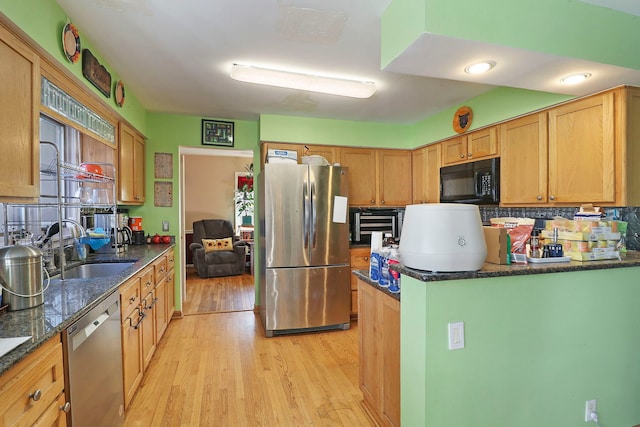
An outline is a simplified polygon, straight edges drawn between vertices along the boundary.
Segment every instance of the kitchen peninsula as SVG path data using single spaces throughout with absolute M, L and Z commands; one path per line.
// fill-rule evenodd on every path
M 628 320 L 636 317 L 640 289 L 637 278 L 640 274 L 640 252 L 630 251 L 620 260 L 506 266 L 487 264 L 479 272 L 459 273 L 431 273 L 400 267 L 402 275 L 400 318 L 401 390 L 401 419 L 403 425 L 422 425 L 432 427 L 482 425 L 531 427 L 541 425 L 562 427 L 583 425 L 585 400 L 596 399 L 599 418 L 608 425 L 632 426 L 640 422 L 640 409 L 636 403 L 640 381 L 640 363 L 636 360 L 640 347 L 635 324 Z M 464 322 L 464 349 L 448 350 L 448 323 Z M 357 274 L 361 285 L 372 284 L 365 271 Z

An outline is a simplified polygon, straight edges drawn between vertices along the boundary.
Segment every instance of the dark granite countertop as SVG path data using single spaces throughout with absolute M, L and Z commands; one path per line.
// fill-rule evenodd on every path
M 356 270 L 352 273 L 364 282 L 391 296 L 392 297 L 397 300 L 400 300 L 400 293 L 394 293 L 390 292 L 388 287 L 384 287 L 379 285 L 378 283 L 371 280 L 369 274 L 368 270 Z
M 119 254 L 92 254 L 88 257 L 90 262 L 111 262 L 136 261 L 133 265 L 116 275 L 108 277 L 89 279 L 52 279 L 50 285 L 44 294 L 44 304 L 32 308 L 16 311 L 11 311 L 0 314 L 0 338 L 8 338 L 25 336 L 32 336 L 31 340 L 27 341 L 0 358 L 0 375 L 7 370 L 46 341 L 63 331 L 111 294 L 117 291 L 120 285 L 140 270 L 151 263 L 175 244 L 158 244 L 154 245 L 131 245 L 126 252 Z
M 405 275 L 425 282 L 436 281 L 489 278 L 509 276 L 539 274 L 619 268 L 640 266 L 640 251 L 628 251 L 626 255 L 619 260 L 605 260 L 580 262 L 574 261 L 557 263 L 533 264 L 535 263 L 521 264 L 501 265 L 486 263 L 480 271 L 445 273 L 437 273 L 409 268 L 401 264 L 389 267 Z M 388 288 L 382 287 L 370 279 L 368 271 L 361 270 L 352 272 L 360 279 L 399 300 L 401 295 L 389 292 Z
M 402 275 L 406 275 L 422 281 L 435 281 L 469 279 L 524 275 L 552 273 L 619 268 L 632 267 L 640 266 L 640 252 L 636 251 L 628 251 L 626 255 L 619 260 L 609 260 L 587 261 L 581 262 L 577 261 L 543 264 L 520 264 L 502 265 L 485 263 L 481 270 L 469 272 L 441 273 L 437 273 L 409 268 L 401 264 L 397 267 L 394 265 L 389 268 L 399 271 Z

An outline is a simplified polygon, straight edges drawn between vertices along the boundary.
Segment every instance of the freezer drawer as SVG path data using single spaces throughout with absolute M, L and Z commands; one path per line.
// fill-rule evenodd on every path
M 263 288 L 260 294 L 260 313 L 267 337 L 273 336 L 274 332 L 303 329 L 316 329 L 334 327 L 348 329 L 350 320 L 350 270 L 348 265 L 342 266 L 291 268 L 280 268 L 266 269 Z

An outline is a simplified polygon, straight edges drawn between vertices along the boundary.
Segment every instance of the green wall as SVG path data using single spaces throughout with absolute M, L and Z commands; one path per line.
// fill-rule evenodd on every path
M 382 19 L 381 65 L 385 66 L 400 54 L 423 33 L 477 41 L 558 55 L 578 58 L 636 69 L 640 69 L 640 56 L 625 54 L 636 50 L 635 46 L 640 38 L 640 27 L 638 17 L 574 0 L 541 0 L 526 2 L 507 0 L 495 0 L 480 2 L 473 0 L 459 0 L 454 5 L 448 0 L 394 0 L 384 13 Z
M 434 282 L 422 282 L 407 276 L 402 276 L 401 325 L 401 362 L 402 424 L 406 426 L 455 427 L 480 426 L 561 427 L 584 426 L 585 400 L 595 399 L 602 426 L 630 426 L 640 423 L 640 406 L 636 403 L 640 392 L 640 343 L 635 322 L 640 291 L 637 279 L 640 267 L 603 270 Z M 463 321 L 465 330 L 465 349 L 448 351 L 447 323 Z
M 151 234 L 168 234 L 162 232 L 162 220 L 168 220 L 170 225 L 169 234 L 179 238 L 180 223 L 179 164 L 179 147 L 194 147 L 215 150 L 250 150 L 254 152 L 254 164 L 259 163 L 258 136 L 258 122 L 234 120 L 234 147 L 230 148 L 213 147 L 201 145 L 201 117 L 154 113 L 148 113 L 147 120 L 149 132 L 145 147 L 145 205 L 137 207 L 128 206 L 130 215 L 143 217 L 143 225 L 145 232 Z M 173 207 L 154 207 L 154 184 L 155 180 L 166 182 L 170 180 L 165 179 L 157 180 L 154 176 L 154 161 L 155 153 L 173 153 L 173 177 L 171 181 L 173 185 Z M 179 244 L 176 248 L 176 272 L 179 278 L 182 264 L 182 255 Z M 215 171 L 204 171 L 209 173 L 209 178 L 212 186 L 216 186 L 216 176 Z M 176 295 L 177 302 L 180 296 Z M 201 196 L 206 197 L 206 193 Z
M 82 76 L 82 59 L 73 64 L 67 61 L 62 48 L 62 30 L 68 19 L 66 14 L 54 0 L 0 0 L 0 11 L 43 48 L 65 68 L 73 74 L 81 83 L 92 91 L 98 99 L 103 101 L 145 135 L 147 132 L 146 111 L 136 97 L 134 92 L 129 89 L 125 80 L 124 82 L 126 95 L 125 102 L 122 108 L 116 106 L 113 95 L 108 99 Z M 120 79 L 119 74 L 106 61 L 83 34 L 83 28 L 78 26 L 82 48 L 89 49 L 92 53 L 107 70 L 111 75 L 113 85 Z

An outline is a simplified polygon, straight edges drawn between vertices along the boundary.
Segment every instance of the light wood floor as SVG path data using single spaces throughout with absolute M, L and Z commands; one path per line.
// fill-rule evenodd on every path
M 265 338 L 259 318 L 251 311 L 186 316 L 171 322 L 146 372 L 142 383 L 127 412 L 125 426 L 352 426 L 376 426 L 362 407 L 362 396 L 358 386 L 358 352 L 357 323 L 353 322 L 351 330 L 300 334 Z
M 203 313 L 222 312 L 246 310 L 253 310 L 255 302 L 255 291 L 254 276 L 247 274 L 215 278 L 199 278 L 193 267 L 187 267 L 186 274 L 186 283 L 187 299 L 183 302 L 182 309 L 184 315 Z

